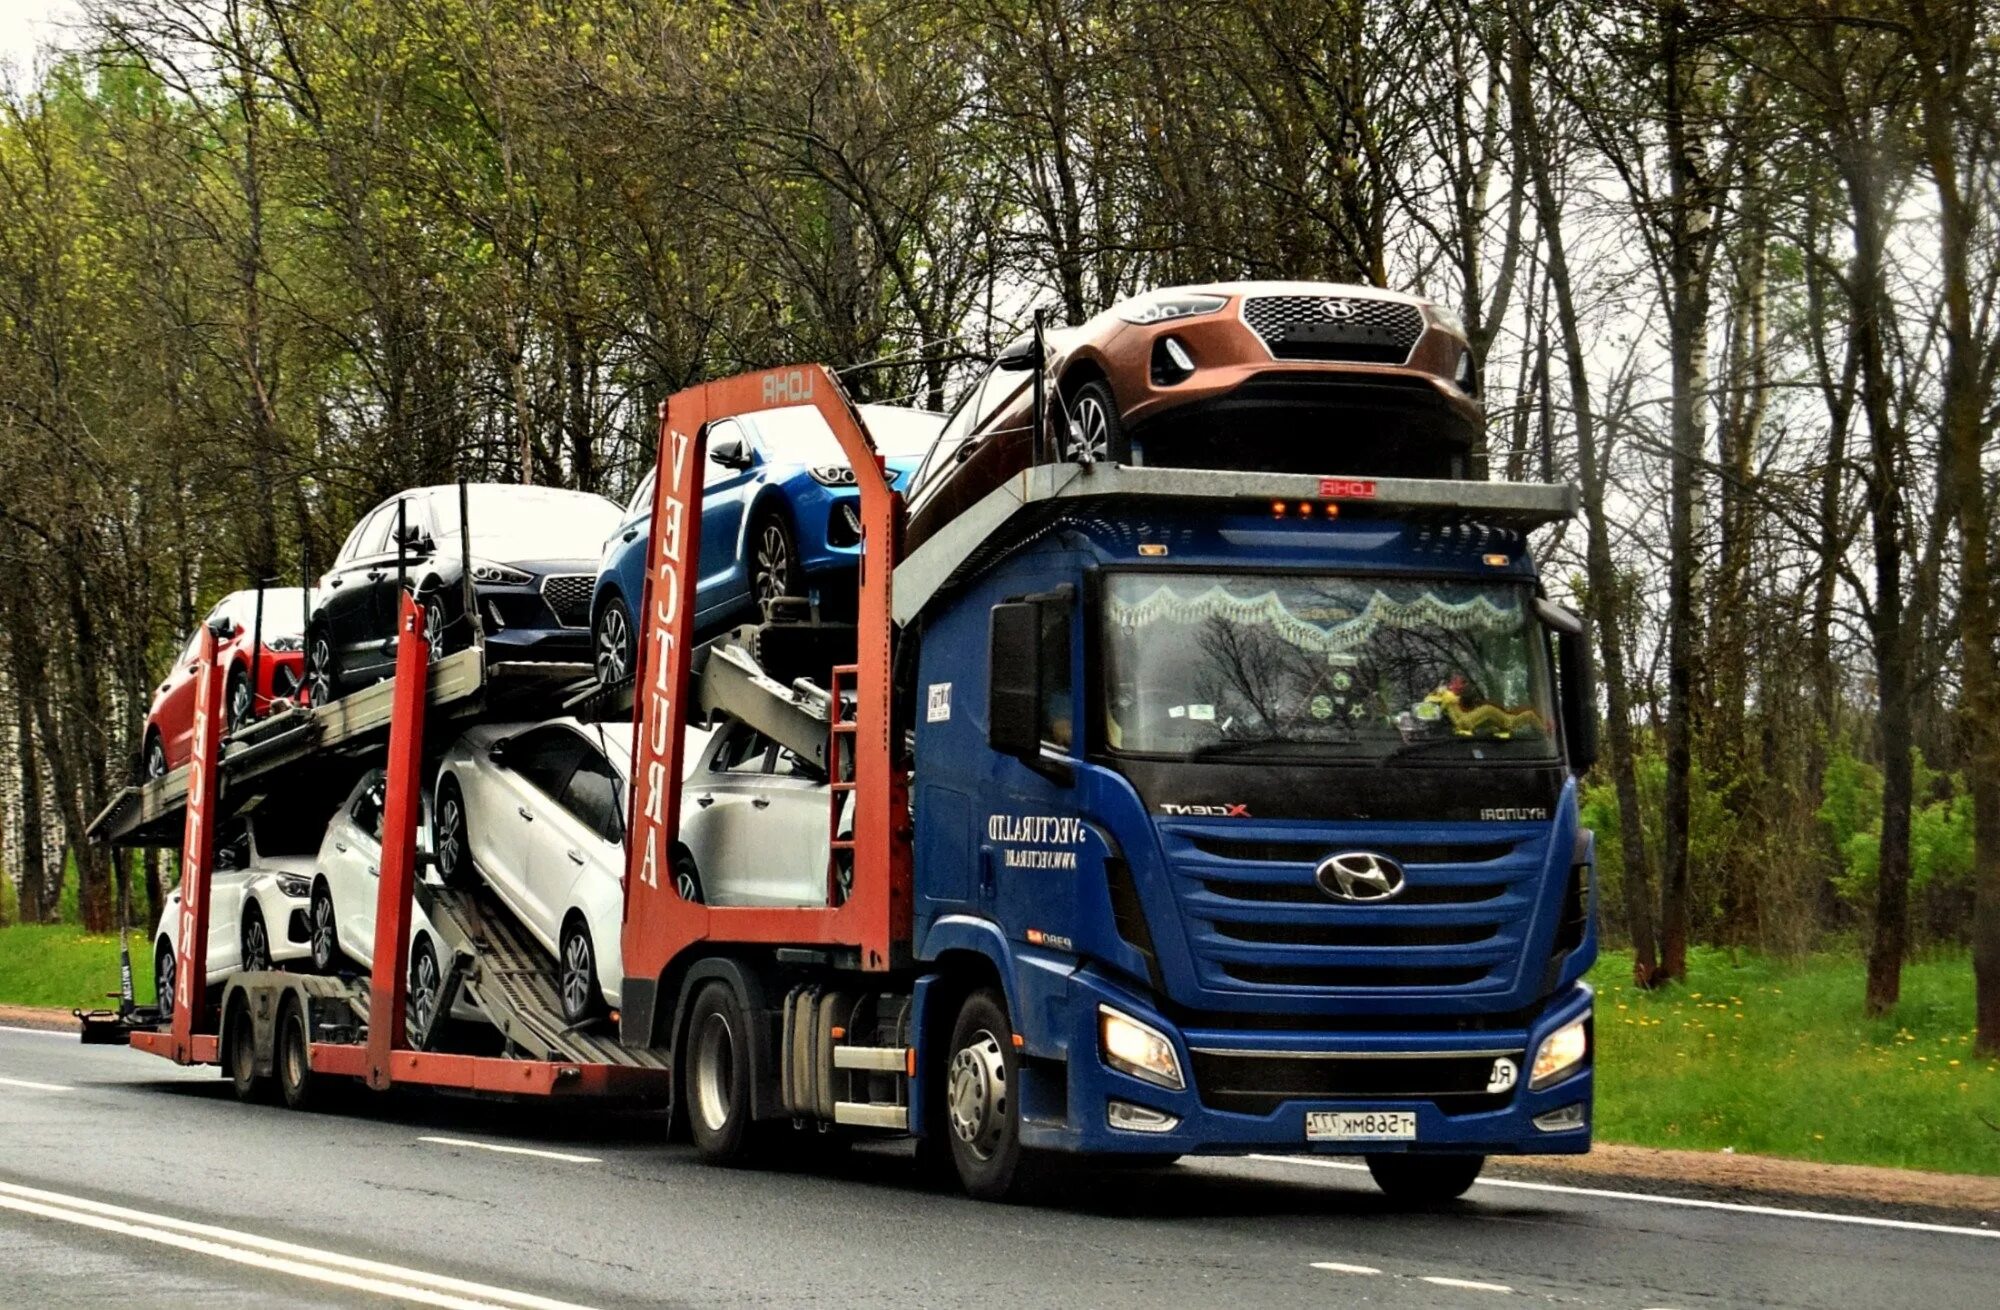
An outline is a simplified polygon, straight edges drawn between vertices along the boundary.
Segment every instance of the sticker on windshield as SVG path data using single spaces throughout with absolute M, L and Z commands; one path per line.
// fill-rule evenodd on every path
M 1190 704 L 1187 708 L 1188 718 L 1193 721 L 1212 721 L 1216 718 L 1215 707 L 1211 704 Z
M 1313 697 L 1310 703 L 1310 712 L 1315 719 L 1324 720 L 1331 718 L 1333 711 L 1333 703 L 1330 697 L 1324 694 L 1318 694 Z
M 950 721 L 951 713 L 950 695 L 952 684 L 948 682 L 928 685 L 927 721 L 933 723 Z

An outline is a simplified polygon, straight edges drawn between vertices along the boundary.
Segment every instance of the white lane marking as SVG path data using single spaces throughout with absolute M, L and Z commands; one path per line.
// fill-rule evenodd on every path
M 1438 1286 L 1459 1289 L 1511 1294 L 1514 1290 L 1507 1285 L 1441 1276 L 1422 1276 L 1421 1281 Z
M 0 1206 L 112 1231 L 129 1231 L 133 1236 L 305 1277 L 443 1306 L 471 1307 L 475 1310 L 586 1310 L 572 1303 L 233 1230 L 0 1181 Z
M 1327 1261 L 1329 1262 L 1313 1262 L 1311 1268 L 1332 1272 L 1359 1275 L 1379 1275 L 1382 1271 L 1376 1267 Z
M 1729 1202 L 1504 1179 L 1480 1179 L 1474 1186 L 1514 1189 L 1593 1198 L 1651 1203 L 1655 1204 L 1912 1231 L 1987 1238 L 2000 1238 L 2000 1230 Z M 1253 1154 L 1244 1158 L 1273 1163 L 1365 1172 L 1365 1165 L 1307 1157 Z
M 78 1041 L 78 1034 L 73 1031 L 65 1031 L 0 1024 L 0 1032 L 9 1032 L 64 1039 L 74 1042 Z
M 519 1155 L 585 1164 L 602 1163 L 601 1158 L 584 1155 L 438 1136 L 419 1136 L 419 1141 L 448 1146 L 474 1148 L 498 1153 Z
M 36 1090 L 60 1092 L 74 1090 L 71 1086 L 67 1085 L 12 1078 L 0 1076 L 0 1085 L 10 1086 Z

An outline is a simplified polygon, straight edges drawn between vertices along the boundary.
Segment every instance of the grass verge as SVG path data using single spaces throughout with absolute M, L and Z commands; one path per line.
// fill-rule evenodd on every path
M 1865 967 L 1862 960 L 1823 955 L 1794 965 L 1704 948 L 1691 954 L 1688 983 L 1646 993 L 1632 986 L 1630 953 L 1606 953 L 1594 971 L 1598 1057 L 1596 1136 L 1600 1141 L 1697 1150 L 1724 1150 L 1818 1161 L 2000 1175 L 2000 1061 L 1973 1057 L 1973 983 L 1969 958 L 1963 954 L 1928 957 L 1904 968 L 1901 1003 L 1893 1015 L 1871 1020 L 1861 1015 Z
M 119 986 L 119 944 L 116 935 L 91 935 L 74 925 L 14 925 L 0 927 L 0 1004 L 32 1006 L 98 1008 L 116 1005 L 105 997 Z M 150 1003 L 153 996 L 152 965 L 145 933 L 134 933 L 132 939 L 135 994 L 141 1003 Z

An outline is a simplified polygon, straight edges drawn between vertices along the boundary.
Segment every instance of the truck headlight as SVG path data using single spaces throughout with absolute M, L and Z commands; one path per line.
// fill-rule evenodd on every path
M 1100 1041 L 1103 1059 L 1112 1067 L 1148 1082 L 1173 1090 L 1183 1090 L 1185 1083 L 1173 1043 L 1157 1029 L 1108 1006 L 1099 1005 Z
M 1530 1089 L 1538 1091 L 1560 1080 L 1582 1063 L 1589 1053 L 1588 1015 L 1570 1022 L 1544 1038 L 1537 1050 L 1532 1067 Z
M 306 899 L 310 891 L 310 882 L 306 877 L 295 875 L 284 874 L 276 876 L 275 884 L 282 895 L 294 899 Z

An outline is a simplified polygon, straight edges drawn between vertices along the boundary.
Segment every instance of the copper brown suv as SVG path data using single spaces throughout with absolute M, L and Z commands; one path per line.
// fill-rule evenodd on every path
M 1016 472 L 1038 459 L 1086 459 L 1169 467 L 1416 477 L 1483 477 L 1483 418 L 1471 352 L 1456 316 L 1422 298 L 1370 287 L 1308 282 L 1235 282 L 1157 290 L 1123 302 L 1082 325 L 1046 333 L 1047 430 L 1039 455 L 1032 437 L 1034 345 L 1029 337 L 1012 344 L 962 398 L 912 484 L 907 545 L 913 549 Z

